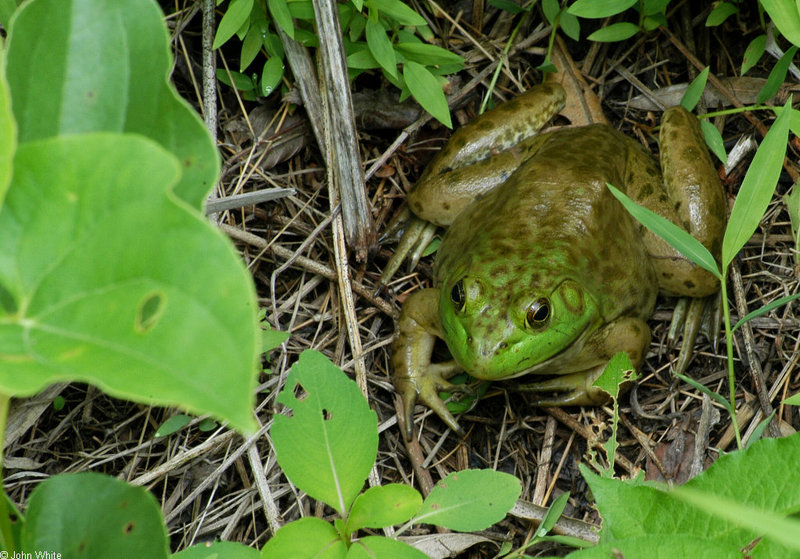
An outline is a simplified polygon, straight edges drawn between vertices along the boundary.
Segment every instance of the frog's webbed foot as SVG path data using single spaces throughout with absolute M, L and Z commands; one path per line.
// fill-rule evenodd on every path
M 423 252 L 435 235 L 437 226 L 415 216 L 409 212 L 409 215 L 405 230 L 391 258 L 382 272 L 379 282 L 381 286 L 388 284 L 405 259 L 409 256 L 409 270 L 413 270 L 422 256 Z
M 530 404 L 543 407 L 548 407 L 582 405 L 600 405 L 609 401 L 609 395 L 600 388 L 593 386 L 594 381 L 600 376 L 605 368 L 604 365 L 593 369 L 554 377 L 550 379 L 534 383 L 519 384 L 515 389 L 521 392 L 538 394 L 543 393 L 551 393 L 547 396 L 542 396 L 537 399 L 529 400 Z
M 413 431 L 413 414 L 415 404 L 419 401 L 435 412 L 449 427 L 463 437 L 464 432 L 439 395 L 439 390 L 444 390 L 454 393 L 470 392 L 472 390 L 466 385 L 455 385 L 447 380 L 463 370 L 454 360 L 446 362 L 429 364 L 423 374 L 395 375 L 393 381 L 396 389 L 402 399 L 403 405 L 403 428 L 407 439 L 411 438 Z
M 675 366 L 675 373 L 684 374 L 693 353 L 693 349 L 699 334 L 703 335 L 712 345 L 715 352 L 718 344 L 722 316 L 721 295 L 719 292 L 707 297 L 699 298 L 681 298 L 675 308 L 667 339 L 672 345 L 677 341 L 682 328 L 682 341 L 680 351 Z

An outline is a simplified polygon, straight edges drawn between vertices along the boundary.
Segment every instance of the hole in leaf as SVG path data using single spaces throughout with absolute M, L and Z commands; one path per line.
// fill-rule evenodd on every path
M 123 529 L 123 533 L 126 535 L 130 534 L 133 530 L 135 526 L 135 522 L 131 521 L 126 524 Z
M 165 306 L 166 298 L 162 292 L 153 292 L 148 294 L 141 300 L 137 309 L 134 326 L 137 332 L 141 333 L 145 333 L 152 329 L 157 323 L 163 313 Z
M 299 401 L 303 401 L 309 394 L 299 382 L 294 385 L 293 391 L 295 399 Z
M 326 421 L 330 420 L 332 418 L 332 414 L 329 411 L 329 410 L 323 408 L 322 412 L 323 418 Z

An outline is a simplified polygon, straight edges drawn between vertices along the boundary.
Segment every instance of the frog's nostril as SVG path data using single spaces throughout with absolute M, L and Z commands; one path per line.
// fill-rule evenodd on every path
M 502 342 L 498 345 L 498 349 L 505 349 L 508 347 L 508 343 L 506 342 Z

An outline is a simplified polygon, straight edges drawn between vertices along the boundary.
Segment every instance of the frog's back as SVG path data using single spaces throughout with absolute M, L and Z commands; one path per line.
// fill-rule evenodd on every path
M 480 274 L 500 293 L 518 296 L 521 291 L 540 292 L 553 287 L 567 277 L 577 281 L 601 301 L 603 315 L 607 319 L 626 314 L 645 315 L 651 312 L 656 290 L 654 273 L 644 247 L 638 227 L 606 188 L 606 181 L 624 188 L 627 163 L 632 142 L 616 131 L 604 125 L 555 131 L 540 147 L 506 182 L 467 208 L 450 227 L 441 247 L 437 263 L 436 279 L 439 284 L 450 274 Z

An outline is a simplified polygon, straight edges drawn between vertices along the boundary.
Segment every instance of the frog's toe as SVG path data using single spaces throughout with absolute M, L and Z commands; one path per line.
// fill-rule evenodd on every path
M 718 344 L 722 309 L 720 292 L 703 298 L 685 298 L 680 300 L 675 310 L 669 332 L 669 341 L 674 344 L 677 339 L 679 330 L 682 334 L 682 341 L 680 351 L 675 366 L 675 371 L 681 375 L 685 372 L 693 354 L 693 349 L 700 333 L 710 341 L 715 352 Z
M 384 269 L 379 281 L 379 285 L 384 285 L 388 284 L 403 262 L 407 257 L 410 258 L 410 265 L 409 270 L 413 270 L 421 257 L 424 250 L 429 244 L 436 232 L 436 226 L 428 222 L 413 216 L 408 222 L 405 231 L 399 241 L 394 253 Z
M 598 372 L 581 372 L 558 376 L 544 381 L 533 383 L 520 384 L 516 389 L 522 392 L 538 394 L 543 393 L 551 393 L 547 396 L 542 396 L 530 401 L 531 404 L 544 407 L 583 405 L 600 405 L 609 401 L 609 395 L 599 388 L 591 385 L 602 371 L 601 367 Z
M 395 387 L 403 402 L 403 427 L 407 440 L 411 439 L 413 432 L 413 425 L 414 407 L 418 401 L 433 410 L 449 427 L 463 437 L 464 432 L 439 395 L 439 390 L 446 390 L 452 392 L 462 392 L 469 389 L 462 385 L 454 385 L 447 379 L 462 370 L 454 361 L 443 363 L 430 364 L 423 375 L 417 376 L 394 376 Z

